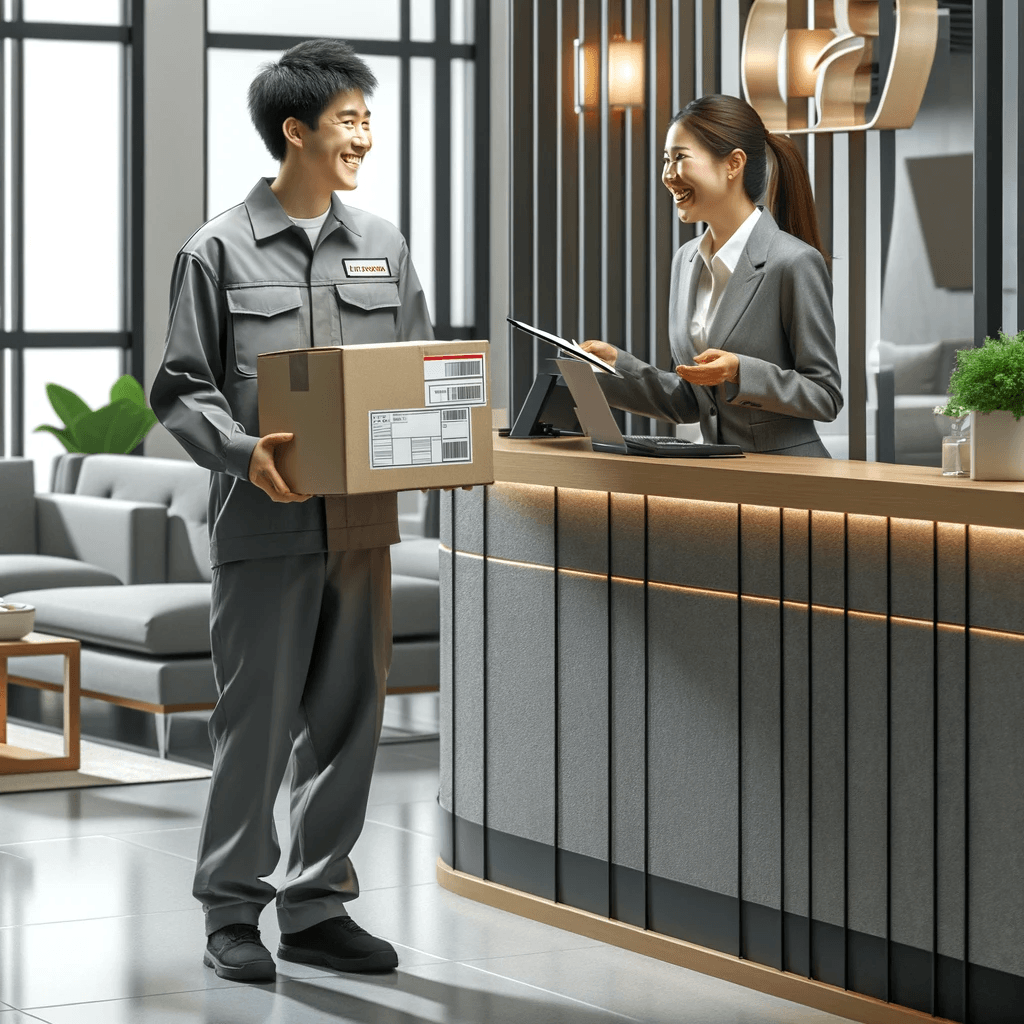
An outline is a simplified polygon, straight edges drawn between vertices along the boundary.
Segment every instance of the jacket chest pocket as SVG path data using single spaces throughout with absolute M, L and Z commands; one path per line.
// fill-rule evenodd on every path
M 401 303 L 396 282 L 377 282 L 336 284 L 342 331 L 342 344 L 381 343 L 397 342 L 397 317 Z
M 257 375 L 257 356 L 265 352 L 302 347 L 308 344 L 302 337 L 301 322 L 302 305 L 300 288 L 296 287 L 269 286 L 229 290 L 227 294 L 227 303 L 230 314 L 236 366 L 239 373 L 248 376 Z

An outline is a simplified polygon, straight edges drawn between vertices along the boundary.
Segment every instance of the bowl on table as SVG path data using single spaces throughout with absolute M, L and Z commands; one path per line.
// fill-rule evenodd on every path
M 0 598 L 0 641 L 7 641 L 20 640 L 33 630 L 36 610 L 34 606 L 28 604 L 16 602 L 8 602 Z

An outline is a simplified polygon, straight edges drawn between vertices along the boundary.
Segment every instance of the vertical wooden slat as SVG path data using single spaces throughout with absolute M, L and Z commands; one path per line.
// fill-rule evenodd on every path
M 700 66 L 696 68 L 696 80 L 700 88 L 700 95 L 707 95 L 720 92 L 720 83 L 718 51 L 719 45 L 719 0 L 698 0 L 699 29 L 701 49 Z
M 829 134 L 817 134 L 813 136 L 810 144 L 813 148 L 813 168 L 814 178 L 812 183 L 822 242 L 826 252 L 833 255 L 834 237 L 833 157 L 833 136 Z
M 577 337 L 579 321 L 578 283 L 580 206 L 580 192 L 582 184 L 579 174 L 578 146 L 579 140 L 579 119 L 573 108 L 575 76 L 573 43 L 579 32 L 579 0 L 559 0 L 559 27 L 560 90 L 559 107 L 560 130 L 557 141 L 558 163 L 558 234 L 557 245 L 559 256 L 557 287 L 557 333 L 564 337 Z
M 533 186 L 533 324 L 550 331 L 555 327 L 557 293 L 551 284 L 557 279 L 559 256 L 557 241 L 558 188 L 551 185 L 558 182 L 558 150 L 551 142 L 557 135 L 561 114 L 553 98 L 557 96 L 558 22 L 558 4 L 539 2 L 534 5 L 534 44 L 533 141 L 534 163 Z M 547 360 L 556 354 L 550 345 L 539 343 L 537 371 L 548 369 Z
M 647 195 L 648 238 L 647 265 L 647 305 L 649 322 L 647 361 L 662 368 L 667 368 L 669 363 L 669 348 L 667 324 L 670 264 L 672 251 L 674 211 L 667 202 L 667 195 L 660 183 L 655 183 Z M 673 0 L 651 0 L 649 11 L 647 53 L 647 151 L 653 174 L 660 170 L 665 130 L 672 111 L 672 79 L 676 34 L 672 32 L 673 20 Z M 657 421 L 656 430 L 667 434 L 669 425 L 663 421 Z
M 646 360 L 649 347 L 647 295 L 647 198 L 659 165 L 647 159 L 645 131 L 649 115 L 645 108 L 633 108 L 626 113 L 624 204 L 627 219 L 625 231 L 626 273 L 625 280 L 627 319 L 627 338 L 629 351 Z M 627 0 L 625 9 L 627 36 L 633 40 L 645 39 L 646 29 L 647 0 Z M 652 419 L 630 415 L 628 422 L 630 432 L 647 434 L 652 431 Z M 648 66 L 646 75 L 652 74 Z
M 973 5 L 974 126 L 974 214 L 973 290 L 974 300 L 974 344 L 980 346 L 986 336 L 994 336 L 1001 326 L 1002 312 L 1002 240 L 1001 236 L 1002 200 L 1002 5 L 995 2 Z
M 532 0 L 519 0 L 509 6 L 510 73 L 509 98 L 509 121 L 511 138 L 509 199 L 510 259 L 509 301 L 513 317 L 532 315 L 533 292 L 532 255 L 533 223 L 533 133 L 531 121 L 533 112 Z M 521 406 L 535 377 L 532 338 L 510 328 L 509 351 L 509 407 L 511 423 Z
M 847 377 L 849 402 L 849 459 L 866 461 L 866 376 L 865 372 L 867 236 L 866 227 L 866 133 L 853 131 L 849 136 L 849 328 Z
M 800 97 L 788 99 L 787 110 L 789 128 L 805 128 L 809 125 L 808 112 L 808 99 Z M 806 0 L 787 0 L 787 26 L 789 30 L 799 30 L 808 27 L 808 6 Z M 791 140 L 800 152 L 806 162 L 808 158 L 808 139 L 806 135 L 791 136 Z
M 626 155 L 623 148 L 626 111 L 621 108 L 611 109 L 609 100 L 608 43 L 613 37 L 623 35 L 623 0 L 601 0 L 601 40 L 602 52 L 600 164 L 601 208 L 604 213 L 601 237 L 601 326 L 599 336 L 618 346 L 629 346 L 625 313 L 624 258 L 626 236 L 624 178 Z M 624 425 L 624 413 L 614 409 L 620 427 Z
M 602 337 L 602 300 L 601 289 L 603 256 L 602 249 L 603 225 L 606 208 L 602 202 L 601 179 L 601 123 L 602 113 L 600 109 L 594 111 L 586 110 L 579 115 L 578 155 L 579 159 L 579 204 L 578 314 L 579 322 L 577 337 L 579 341 Z M 600 47 L 602 39 L 602 0 L 580 0 L 580 38 L 588 45 Z M 602 87 L 601 94 L 606 98 L 606 87 Z

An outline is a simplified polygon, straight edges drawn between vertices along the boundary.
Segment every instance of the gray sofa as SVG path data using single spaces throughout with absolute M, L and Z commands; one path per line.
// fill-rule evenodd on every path
M 210 654 L 209 613 L 211 575 L 207 526 L 207 471 L 186 461 L 113 455 L 67 456 L 55 460 L 50 493 L 34 493 L 32 461 L 0 458 L 0 595 L 36 606 L 36 630 L 82 640 L 81 683 L 83 695 L 156 714 L 158 750 L 165 757 L 173 713 L 212 708 L 216 698 Z M 394 653 L 388 693 L 404 693 L 438 689 L 438 540 L 429 537 L 409 538 L 392 548 Z M 48 689 L 59 688 L 63 675 L 61 658 L 10 658 L 8 669 L 12 682 Z

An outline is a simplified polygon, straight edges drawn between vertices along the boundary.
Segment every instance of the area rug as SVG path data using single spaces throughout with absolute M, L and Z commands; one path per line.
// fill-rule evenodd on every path
M 211 772 L 207 769 L 82 739 L 80 770 L 0 775 L 0 794 L 18 792 L 190 780 L 210 778 Z M 63 737 L 58 734 L 8 722 L 6 739 L 9 744 L 56 755 L 63 754 Z

